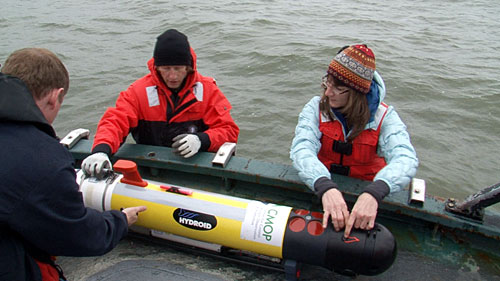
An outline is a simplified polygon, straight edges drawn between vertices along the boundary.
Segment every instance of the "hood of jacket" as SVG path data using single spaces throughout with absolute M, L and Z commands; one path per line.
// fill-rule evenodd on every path
M 195 83 L 199 80 L 198 76 L 199 74 L 197 70 L 197 57 L 195 52 L 193 48 L 192 47 L 190 48 L 192 59 L 192 64 L 193 72 L 187 75 L 186 80 L 186 81 L 183 87 L 178 93 L 182 93 L 186 91 L 184 90 L 192 88 Z M 147 64 L 151 74 L 153 78 L 154 83 L 162 88 L 164 89 L 162 90 L 168 91 L 167 87 L 161 76 L 159 74 L 155 69 L 154 58 L 151 58 L 148 62 Z
M 23 81 L 16 77 L 0 73 L 0 122 L 20 122 L 33 124 L 41 130 L 54 137 L 56 136 L 53 129 L 44 116 L 35 102 L 31 93 Z
M 386 95 L 385 86 L 384 82 L 380 75 L 375 70 L 373 79 L 370 87 L 370 91 L 368 93 L 366 97 L 368 102 L 368 104 L 370 111 L 370 116 L 369 123 L 373 121 L 374 120 L 374 116 L 379 106 L 382 102 Z

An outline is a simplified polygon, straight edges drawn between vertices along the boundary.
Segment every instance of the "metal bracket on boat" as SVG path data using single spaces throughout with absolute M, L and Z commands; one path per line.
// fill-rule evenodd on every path
M 426 188 L 425 180 L 416 178 L 413 178 L 410 184 L 410 186 L 408 204 L 416 205 L 422 207 L 424 203 L 425 200 L 425 196 Z
M 446 203 L 445 208 L 448 212 L 450 212 L 469 218 L 481 221 L 483 220 L 484 212 L 484 208 L 497 203 L 500 202 L 500 183 L 497 183 L 478 192 L 474 194 L 470 195 L 460 204 L 456 199 L 452 198 L 448 199 Z
M 79 140 L 83 138 L 87 139 L 90 133 L 89 129 L 85 129 L 80 128 L 72 131 L 65 136 L 60 142 L 61 144 L 69 149 L 71 149 Z
M 224 167 L 225 167 L 228 162 L 233 155 L 235 154 L 236 144 L 237 143 L 227 142 L 220 147 L 212 161 L 213 166 L 214 165 L 218 165 Z

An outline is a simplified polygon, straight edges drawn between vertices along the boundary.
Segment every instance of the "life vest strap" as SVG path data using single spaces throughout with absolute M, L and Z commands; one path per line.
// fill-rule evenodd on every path
M 345 166 L 337 164 L 331 164 L 330 167 L 330 172 L 333 173 L 342 175 L 347 176 L 349 176 L 350 168 L 349 166 Z
M 336 140 L 333 142 L 332 149 L 333 151 L 341 154 L 350 155 L 352 154 L 352 144 L 353 143 Z

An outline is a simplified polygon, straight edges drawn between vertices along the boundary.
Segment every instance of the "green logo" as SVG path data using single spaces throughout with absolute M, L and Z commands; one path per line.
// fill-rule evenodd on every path
M 274 209 L 269 209 L 267 212 L 267 216 L 266 220 L 264 224 L 263 230 L 264 234 L 263 235 L 267 241 L 271 241 L 272 239 L 272 234 L 274 229 L 273 226 L 273 221 L 278 213 L 278 211 Z

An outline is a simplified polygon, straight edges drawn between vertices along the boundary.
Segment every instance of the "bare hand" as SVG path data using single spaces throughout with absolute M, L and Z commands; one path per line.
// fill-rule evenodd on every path
M 146 210 L 148 208 L 145 206 L 140 206 L 136 207 L 131 207 L 123 209 L 122 212 L 126 214 L 128 225 L 130 226 L 135 223 L 138 219 L 139 212 L 142 212 Z
M 327 227 L 328 219 L 331 215 L 332 222 L 336 231 L 340 231 L 345 225 L 349 216 L 347 206 L 342 195 L 340 191 L 334 188 L 325 192 L 322 197 L 322 203 L 324 212 L 323 219 L 323 228 Z
M 346 224 L 346 227 L 344 235 L 345 238 L 349 237 L 352 228 L 354 225 L 354 228 L 368 230 L 374 228 L 375 219 L 377 214 L 378 204 L 377 200 L 369 193 L 362 193 L 358 198 L 353 208 Z

